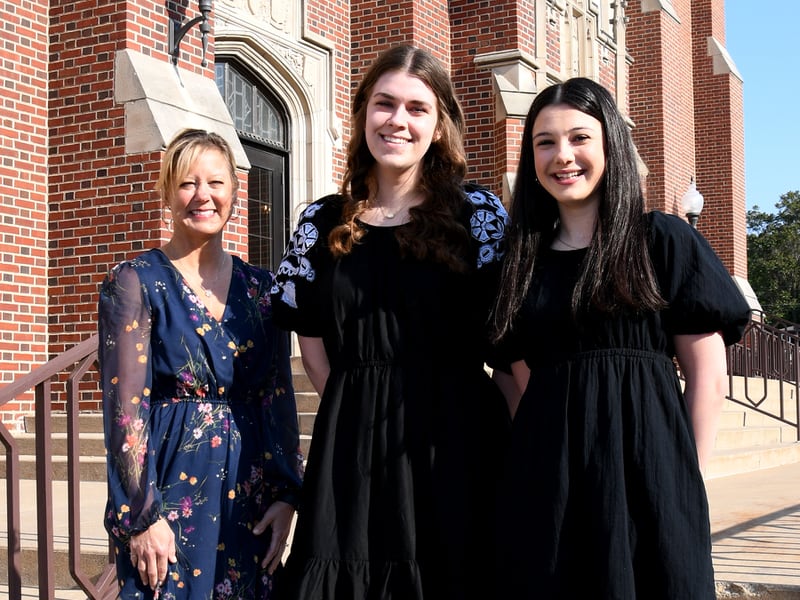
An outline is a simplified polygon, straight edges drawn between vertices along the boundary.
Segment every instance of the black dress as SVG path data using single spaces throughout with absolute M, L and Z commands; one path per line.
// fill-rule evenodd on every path
M 498 199 L 486 191 L 474 189 L 464 197 L 463 224 L 470 237 L 469 272 L 457 274 L 440 265 L 402 257 L 395 234 L 397 228 L 365 225 L 367 234 L 348 256 L 334 260 L 327 246 L 328 233 L 341 219 L 341 200 L 337 195 L 325 198 L 307 207 L 279 268 L 273 299 L 276 322 L 305 336 L 323 338 L 331 369 L 313 432 L 296 531 L 286 570 L 276 587 L 281 595 L 299 600 L 330 599 L 433 600 L 471 597 L 469 591 L 488 578 L 476 575 L 478 565 L 492 562 L 491 535 L 492 494 L 501 426 L 508 417 L 502 397 L 484 370 L 486 316 L 492 293 L 493 270 L 499 260 L 506 215 Z
M 532 374 L 513 424 L 511 451 L 504 480 L 500 510 L 500 579 L 506 598 L 544 600 L 589 598 L 627 600 L 711 600 L 715 597 L 707 501 L 691 425 L 674 364 L 673 335 L 721 331 L 727 345 L 739 340 L 749 316 L 748 306 L 733 281 L 702 236 L 677 217 L 650 212 L 651 256 L 662 294 L 670 308 L 659 312 L 615 318 L 594 314 L 575 324 L 570 313 L 570 300 L 586 251 L 544 251 L 511 339 L 508 359 L 524 358 Z

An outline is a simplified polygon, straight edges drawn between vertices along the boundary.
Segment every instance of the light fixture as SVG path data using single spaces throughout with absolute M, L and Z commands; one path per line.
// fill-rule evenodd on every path
M 199 27 L 202 39 L 202 59 L 201 64 L 203 67 L 207 66 L 206 56 L 208 40 L 208 35 L 211 30 L 209 19 L 209 15 L 212 9 L 212 0 L 199 0 L 198 5 L 201 15 L 194 18 L 183 24 L 170 18 L 170 25 L 168 29 L 168 45 L 173 64 L 177 66 L 180 53 L 180 43 L 187 32 L 195 25 L 199 23 Z
M 697 190 L 693 176 L 690 181 L 689 187 L 682 197 L 681 202 L 682 208 L 691 226 L 696 229 L 699 217 L 704 205 L 704 196 Z

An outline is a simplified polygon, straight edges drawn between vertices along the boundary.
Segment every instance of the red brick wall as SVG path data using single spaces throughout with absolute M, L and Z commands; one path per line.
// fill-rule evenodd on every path
M 491 71 L 484 67 L 475 67 L 475 56 L 517 48 L 519 21 L 518 1 L 514 0 L 481 1 L 455 0 L 450 3 L 452 23 L 452 42 L 453 64 L 451 76 L 465 114 L 465 147 L 468 169 L 467 179 L 486 186 L 498 195 L 502 194 L 503 176 L 507 170 L 516 168 L 516 163 L 510 166 L 508 152 L 513 152 L 509 146 L 518 146 L 518 141 L 506 136 L 506 125 L 504 121 L 496 122 L 496 97 Z M 527 27 L 532 28 L 530 21 L 533 11 L 524 17 Z
M 695 170 L 694 108 L 692 90 L 693 73 L 690 0 L 674 0 L 673 3 L 681 22 L 677 22 L 663 11 L 641 13 L 639 3 L 629 3 L 628 45 L 633 61 L 630 71 L 629 99 L 630 115 L 635 125 L 633 136 L 642 157 L 649 171 L 646 183 L 648 208 L 681 214 L 680 199 L 688 187 Z
M 337 117 L 341 120 L 343 144 L 334 153 L 332 157 L 333 176 L 334 181 L 340 181 L 346 165 L 346 143 L 350 136 L 351 84 L 351 43 L 355 44 L 351 35 L 351 11 L 349 2 L 331 2 L 327 0 L 309 0 L 306 4 L 306 27 L 310 33 L 323 37 L 334 45 L 333 59 L 334 77 L 334 105 Z
M 0 79 L 4 83 L 0 108 L 0 259 L 2 263 L 2 276 L 0 280 L 0 386 L 4 386 L 47 360 L 48 305 L 47 300 L 48 273 L 47 184 L 48 125 L 47 119 L 48 2 L 44 0 L 0 1 L 0 22 L 4 28 L 0 48 Z M 22 412 L 32 410 L 33 397 L 30 393 L 3 407 L 2 422 L 12 422 Z
M 737 76 L 727 73 L 713 74 L 713 61 L 708 52 L 708 38 L 712 37 L 724 46 L 725 38 L 723 0 L 695 0 L 692 5 L 693 19 L 693 52 L 695 69 L 694 94 L 696 133 L 697 185 L 706 200 L 697 228 L 709 239 L 730 272 L 747 278 L 743 123 L 741 116 L 743 110 L 742 83 Z

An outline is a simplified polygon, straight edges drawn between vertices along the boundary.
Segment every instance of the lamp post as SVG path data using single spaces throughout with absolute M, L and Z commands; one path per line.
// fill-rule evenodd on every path
M 209 23 L 209 15 L 212 9 L 212 0 L 198 0 L 198 7 L 201 14 L 198 16 L 182 24 L 170 18 L 170 26 L 168 30 L 168 40 L 169 52 L 172 57 L 173 64 L 177 67 L 180 51 L 180 43 L 187 32 L 195 25 L 199 23 L 199 29 L 201 33 L 202 43 L 202 60 L 201 64 L 204 68 L 207 64 L 206 55 L 208 40 L 208 35 L 211 31 L 211 27 Z
M 698 220 L 704 204 L 704 200 L 703 195 L 697 190 L 693 176 L 690 181 L 689 187 L 682 197 L 681 204 L 684 212 L 691 226 L 696 229 Z

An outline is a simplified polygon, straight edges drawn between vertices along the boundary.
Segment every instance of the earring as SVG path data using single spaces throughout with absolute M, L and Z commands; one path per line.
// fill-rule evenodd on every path
M 165 224 L 167 228 L 168 231 L 172 232 L 173 230 L 173 221 L 172 217 L 166 217 L 162 211 L 162 220 Z M 172 210 L 167 207 L 163 210 L 170 211 L 170 215 Z
M 234 203 L 232 210 L 232 212 L 229 218 L 229 220 L 235 221 L 238 220 L 239 216 L 238 209 L 238 205 Z

